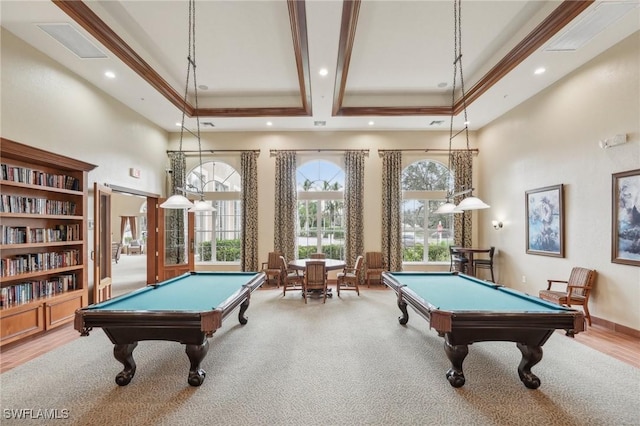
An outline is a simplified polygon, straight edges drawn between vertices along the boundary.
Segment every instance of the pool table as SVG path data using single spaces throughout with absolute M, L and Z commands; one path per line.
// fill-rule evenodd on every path
M 247 319 L 244 314 L 249 305 L 250 294 L 265 282 L 265 273 L 223 272 L 190 272 L 157 284 L 153 284 L 118 297 L 77 310 L 75 314 L 74 328 L 85 336 L 95 327 L 101 327 L 114 344 L 114 357 L 125 366 L 115 379 L 116 383 L 121 386 L 127 385 L 132 379 L 137 368 L 132 353 L 140 340 L 159 340 L 174 341 L 186 345 L 186 353 L 190 361 L 188 383 L 192 386 L 201 386 L 206 374 L 199 366 L 206 355 L 209 347 L 208 340 L 221 325 L 223 320 L 239 306 L 238 320 L 242 325 L 247 324 Z
M 466 381 L 461 367 L 468 352 L 468 345 L 475 342 L 488 341 L 514 341 L 523 355 L 517 371 L 526 388 L 535 389 L 540 386 L 540 379 L 530 371 L 543 358 L 542 346 L 556 329 L 564 329 L 570 337 L 584 330 L 584 317 L 582 312 L 546 302 L 540 299 L 500 285 L 455 272 L 438 273 L 420 272 L 384 272 L 382 276 L 383 283 L 395 291 L 397 295 L 397 303 L 403 315 L 398 319 L 402 325 L 407 324 L 409 317 L 407 309 L 408 304 L 419 314 L 444 338 L 444 350 L 452 365 L 445 375 L 452 387 L 462 387 Z

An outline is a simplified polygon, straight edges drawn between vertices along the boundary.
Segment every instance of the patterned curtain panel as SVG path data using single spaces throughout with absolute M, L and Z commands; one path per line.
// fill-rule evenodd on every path
M 165 213 L 165 226 L 176 231 L 165 235 L 166 241 L 165 240 L 166 247 L 175 247 L 176 251 L 166 250 L 165 265 L 180 264 L 186 263 L 186 253 L 182 250 L 178 250 L 179 247 L 185 247 L 185 241 L 187 237 L 185 234 L 185 220 L 186 216 L 184 210 L 170 209 Z M 170 178 L 170 191 L 168 195 L 173 195 L 177 193 L 187 196 L 178 190 L 178 188 L 184 189 L 186 185 L 186 155 L 181 151 L 169 153 L 170 167 L 172 171 Z
M 168 154 L 170 162 L 170 168 L 172 172 L 170 176 L 170 188 L 168 188 L 169 192 L 169 196 L 177 193 L 181 193 L 176 188 L 184 188 L 186 180 L 186 155 L 182 152 L 172 152 Z M 185 195 L 184 192 L 180 194 Z
M 455 186 L 457 190 L 472 188 L 472 153 L 469 151 L 457 151 L 451 153 L 451 164 L 455 174 Z M 471 247 L 472 243 L 472 214 L 468 210 L 461 214 L 454 214 L 454 245 L 466 247 Z M 456 205 L 465 198 L 465 194 L 454 198 L 454 202 Z
M 385 151 L 383 155 L 382 194 L 382 251 L 385 263 L 389 268 L 390 271 L 402 271 L 401 223 L 401 213 L 400 209 L 402 202 L 401 177 L 402 172 L 401 151 Z
M 363 226 L 364 208 L 364 167 L 365 153 L 361 151 L 347 151 L 345 154 L 345 179 L 344 200 L 345 214 L 346 218 L 345 225 L 346 238 L 345 243 L 345 259 L 348 265 L 354 265 L 358 255 L 363 255 L 364 249 L 364 230 Z
M 297 207 L 296 168 L 296 153 L 293 151 L 279 151 L 276 155 L 275 199 L 274 242 L 274 250 L 282 252 L 286 259 L 294 259 L 296 251 Z
M 249 151 L 241 153 L 241 172 L 240 170 L 242 185 L 242 210 L 241 253 L 242 271 L 258 271 L 259 267 L 258 256 L 258 190 L 257 161 L 258 153 L 253 151 Z

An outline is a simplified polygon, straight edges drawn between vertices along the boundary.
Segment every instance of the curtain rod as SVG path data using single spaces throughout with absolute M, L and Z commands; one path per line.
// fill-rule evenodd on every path
M 273 156 L 277 153 L 282 151 L 283 152 L 287 151 L 294 152 L 349 152 L 347 151 L 354 152 L 364 152 L 368 157 L 369 151 L 368 149 L 356 149 L 352 150 L 346 149 L 292 149 L 288 150 L 286 149 L 282 150 L 270 149 L 270 155 Z
M 200 153 L 198 152 L 207 153 L 228 153 L 255 152 L 260 153 L 260 150 L 247 150 L 221 149 L 218 149 L 214 150 L 181 150 L 183 151 L 175 150 L 167 150 L 166 152 L 167 154 L 172 153 L 176 153 L 180 152 L 187 153 Z
M 452 152 L 463 152 L 468 151 L 477 154 L 479 153 L 479 149 L 454 149 L 448 150 L 450 149 L 433 149 L 427 148 L 429 149 L 396 149 L 398 150 L 384 149 L 378 150 L 379 155 L 388 152 L 398 151 L 403 152 L 425 152 L 423 153 L 432 152 L 441 152 L 445 153 Z

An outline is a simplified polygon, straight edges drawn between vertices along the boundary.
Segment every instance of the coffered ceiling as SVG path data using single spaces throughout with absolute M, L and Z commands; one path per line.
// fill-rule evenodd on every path
M 463 97 L 458 89 L 452 102 L 454 47 L 454 2 L 450 0 L 372 0 L 350 1 L 328 0 L 271 0 L 197 1 L 195 5 L 198 110 L 195 106 L 193 84 L 189 86 L 187 126 L 193 126 L 199 114 L 202 131 L 373 130 L 448 130 L 452 110 L 455 116 L 454 128 L 462 126 Z M 175 132 L 182 112 L 187 73 L 188 35 L 188 1 L 127 1 L 1 1 L 1 23 L 4 28 L 166 130 Z M 461 16 L 463 72 L 470 129 L 478 129 L 545 88 L 640 28 L 638 0 L 611 1 L 462 0 Z M 88 44 L 79 56 L 67 47 L 81 48 Z M 533 74 L 541 66 L 547 70 L 541 74 Z M 116 78 L 106 78 L 105 71 L 114 73 Z M 50 34 L 65 38 L 64 44 Z

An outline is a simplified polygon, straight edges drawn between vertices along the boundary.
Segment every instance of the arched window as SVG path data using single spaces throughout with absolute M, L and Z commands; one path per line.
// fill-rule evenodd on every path
M 453 242 L 453 214 L 438 214 L 432 213 L 445 201 L 447 191 L 453 178 L 452 174 L 445 164 L 432 160 L 419 160 L 409 165 L 403 170 L 402 177 L 403 200 L 402 207 L 402 228 L 403 262 L 449 262 L 449 247 Z
M 298 206 L 298 258 L 308 258 L 311 253 L 321 252 L 334 259 L 344 259 L 344 170 L 335 163 L 325 160 L 312 160 L 300 165 L 297 170 Z
M 187 189 L 193 191 L 200 191 L 204 186 L 204 199 L 216 209 L 212 212 L 195 212 L 195 262 L 201 264 L 205 263 L 240 262 L 241 208 L 241 176 L 235 168 L 226 163 L 218 161 L 210 161 L 193 169 L 187 176 Z

